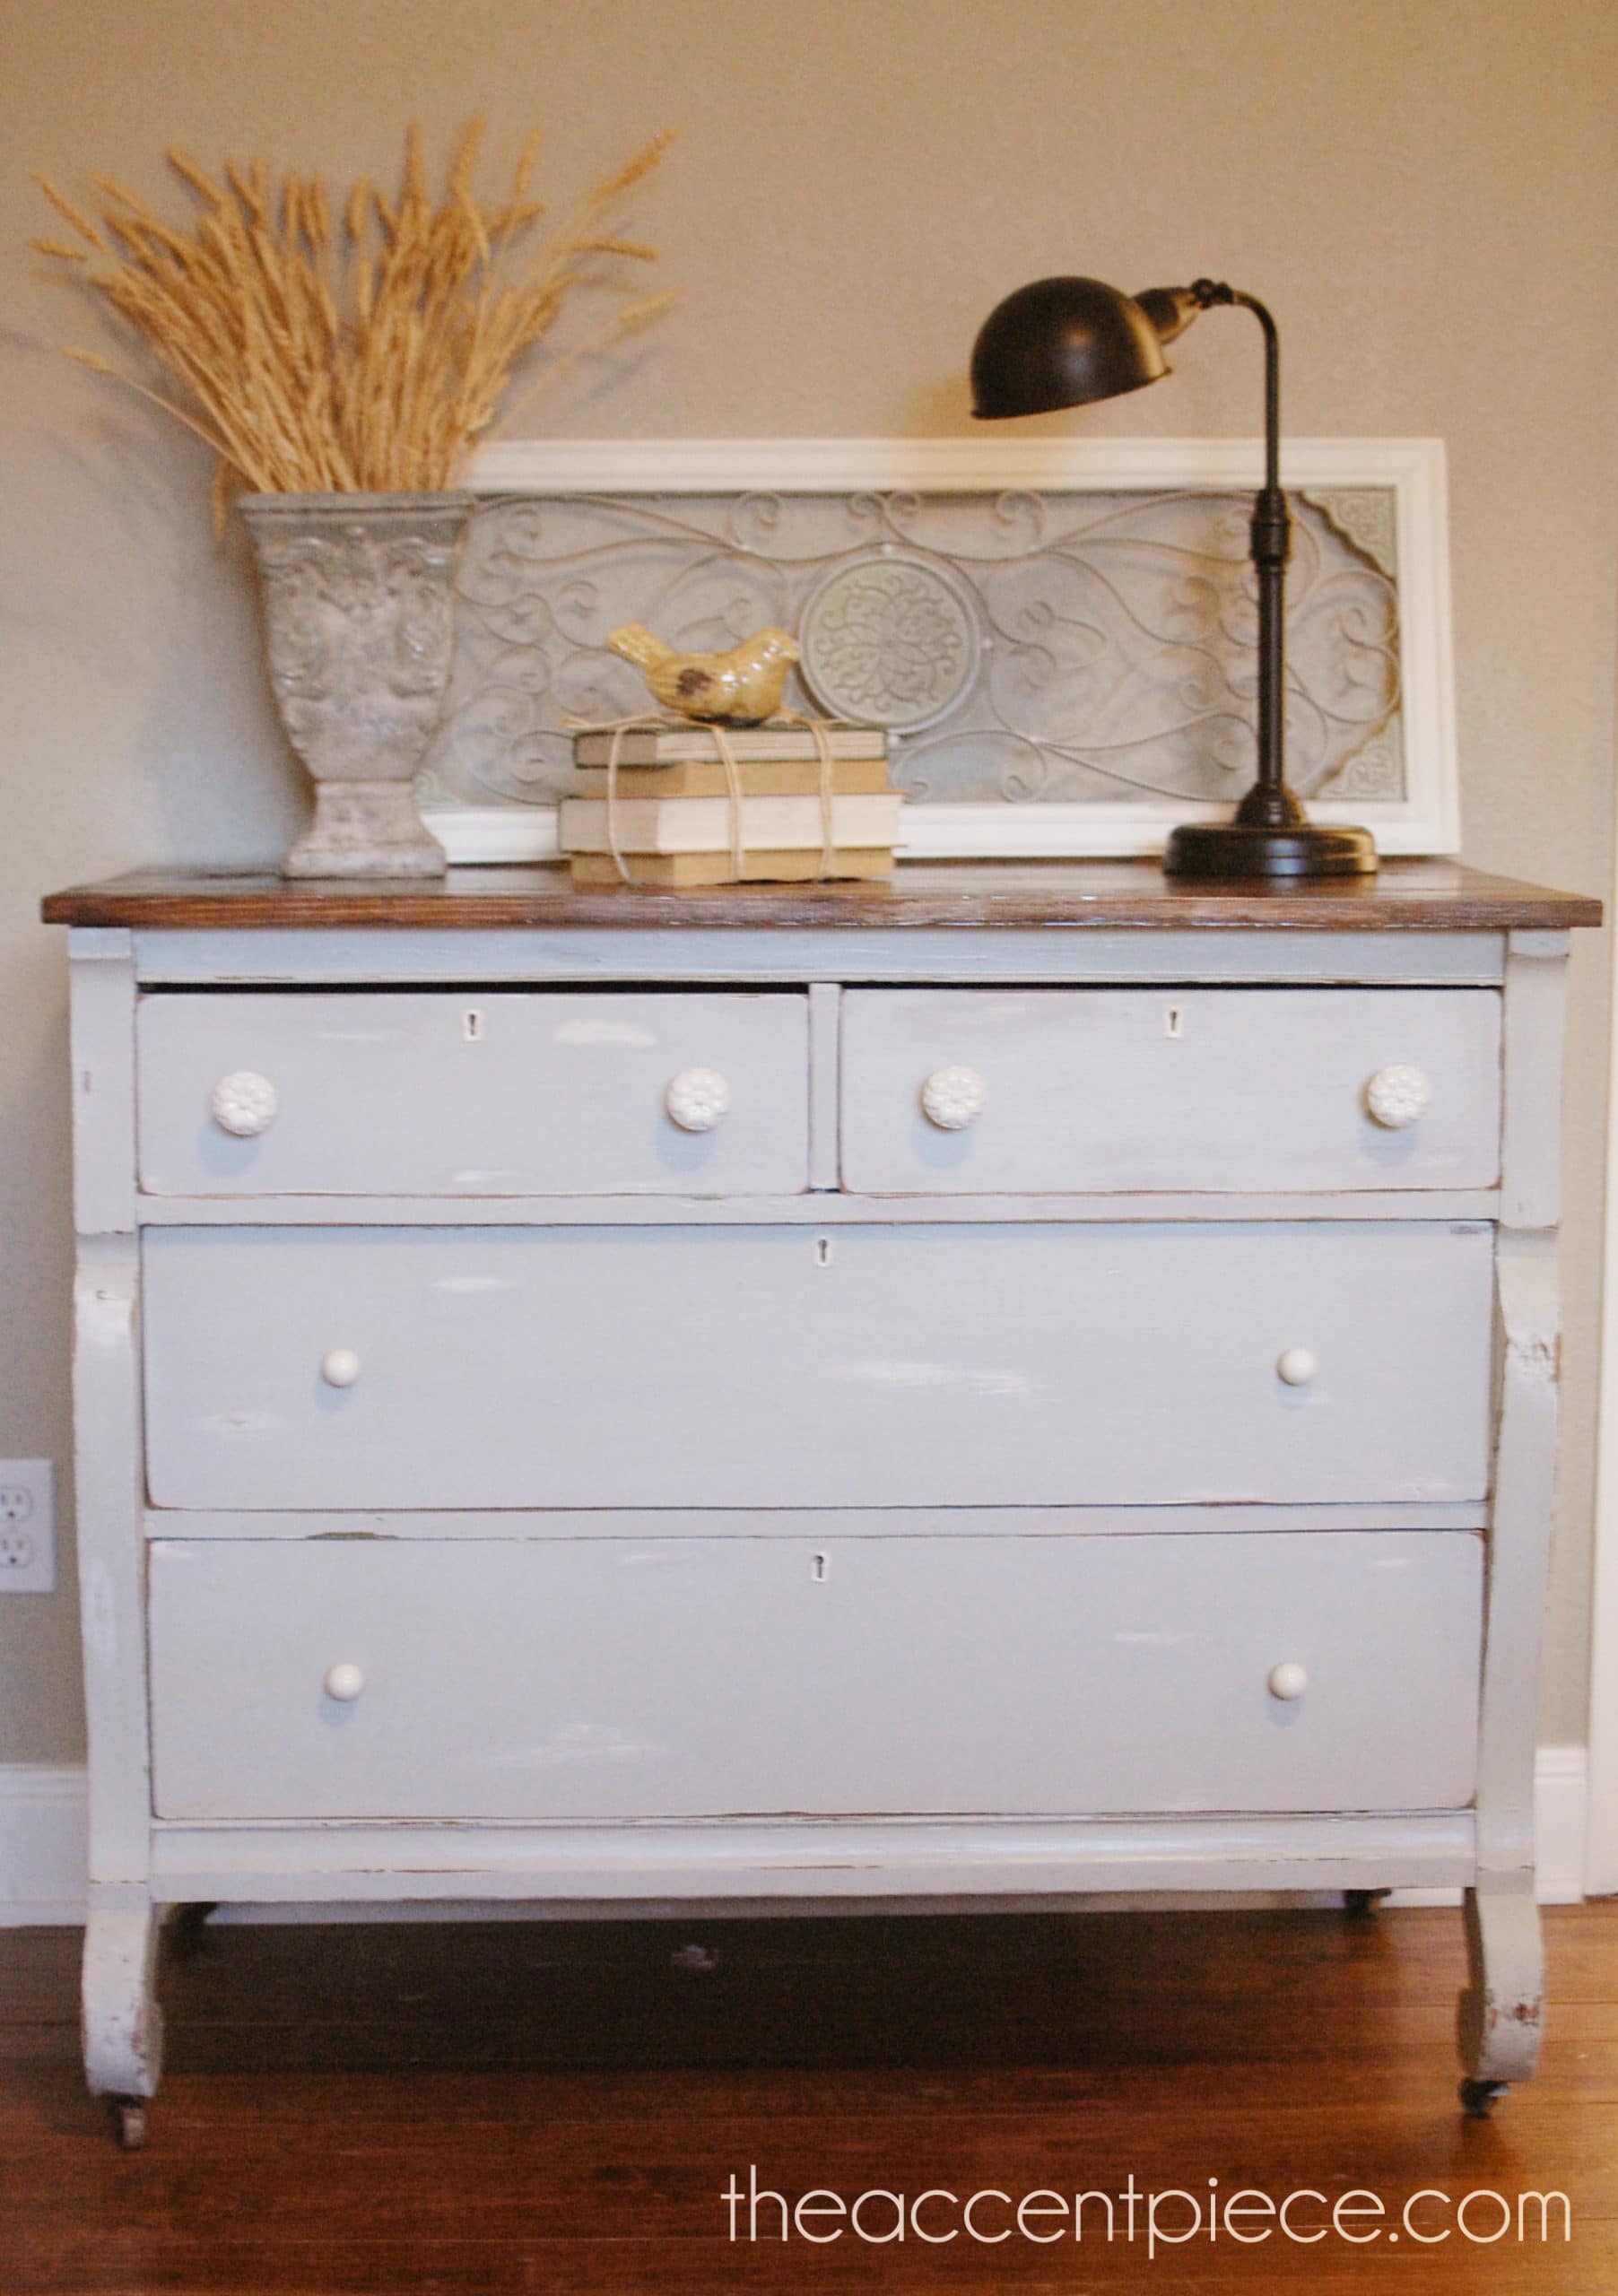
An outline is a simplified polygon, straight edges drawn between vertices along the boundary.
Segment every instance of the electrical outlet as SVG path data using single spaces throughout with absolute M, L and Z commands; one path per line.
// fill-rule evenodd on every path
M 51 1592 L 55 1589 L 54 1464 L 44 1460 L 0 1460 L 0 1593 Z

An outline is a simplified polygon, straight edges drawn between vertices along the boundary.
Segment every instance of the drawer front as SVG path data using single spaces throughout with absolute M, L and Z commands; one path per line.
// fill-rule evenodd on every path
M 499 993 L 474 988 L 459 992 L 153 995 L 142 1000 L 137 1021 L 141 1187 L 150 1194 L 407 1194 L 456 1196 L 622 1193 L 792 1193 L 807 1187 L 807 1002 L 802 995 Z M 673 1079 L 690 1070 L 717 1071 L 728 1090 L 729 1107 L 709 1130 L 687 1130 L 670 1115 L 665 1097 Z M 251 1091 L 214 1096 L 226 1078 L 264 1079 L 274 1102 Z M 233 1133 L 229 1123 L 257 1124 L 269 1109 L 261 1130 Z
M 1166 989 L 856 991 L 844 999 L 841 1129 L 844 1185 L 869 1192 L 1268 1191 L 1467 1188 L 1492 1186 L 1499 1174 L 1500 998 L 1492 989 Z M 1422 1111 L 1405 1122 L 1378 1122 L 1370 1104 L 1396 1118 L 1408 1112 L 1370 1082 L 1393 1068 L 1420 1071 L 1428 1095 Z M 929 1080 L 964 1069 L 979 1083 L 928 1095 L 944 1123 L 930 1120 L 923 1103 Z
M 151 1623 L 156 1810 L 169 1819 L 614 1818 L 798 1813 L 1035 1814 L 1457 1808 L 1473 1795 L 1480 1637 L 1481 1540 L 1469 1534 L 1341 1533 L 1100 1538 L 732 1539 L 458 1544 L 160 1542 L 153 1547 Z
M 830 1236 L 772 1227 L 148 1230 L 144 1243 L 148 1474 L 156 1505 L 220 1508 L 962 1505 L 1096 1501 L 1477 1500 L 1487 1489 L 1492 1231 L 1475 1223 L 1260 1223 L 842 1227 Z

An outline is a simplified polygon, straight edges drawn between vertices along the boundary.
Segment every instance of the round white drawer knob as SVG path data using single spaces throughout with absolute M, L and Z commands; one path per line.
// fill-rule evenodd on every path
M 235 1136 L 250 1137 L 265 1132 L 274 1120 L 278 1109 L 278 1095 L 270 1080 L 256 1072 L 241 1071 L 225 1075 L 213 1086 L 209 1103 L 211 1115 L 221 1128 Z
M 344 1703 L 352 1702 L 360 1697 L 365 1686 L 365 1676 L 361 1668 L 352 1661 L 335 1664 L 324 1676 L 324 1688 L 327 1696 L 336 1701 Z
M 986 1081 L 979 1073 L 967 1065 L 950 1065 L 935 1071 L 926 1079 L 920 1094 L 923 1111 L 931 1123 L 942 1130 L 952 1131 L 965 1129 L 974 1123 L 986 1108 L 988 1095 Z
M 730 1109 L 730 1091 L 725 1077 L 715 1069 L 697 1067 L 682 1071 L 671 1080 L 665 1092 L 665 1107 L 671 1120 L 683 1130 L 692 1133 L 705 1133 L 718 1127 Z
M 1277 1360 L 1276 1371 L 1281 1380 L 1290 1387 L 1300 1387 L 1311 1384 L 1318 1370 L 1318 1358 L 1310 1349 L 1300 1345 L 1286 1348 Z
M 1302 1698 L 1309 1686 L 1309 1676 L 1306 1669 L 1300 1662 L 1290 1661 L 1278 1664 L 1269 1672 L 1267 1684 L 1270 1694 L 1279 1700 L 1288 1702 Z
M 321 1358 L 320 1373 L 323 1379 L 329 1386 L 339 1388 L 350 1387 L 356 1383 L 361 1374 L 361 1359 L 353 1350 L 347 1348 L 334 1348 Z
M 1425 1113 L 1431 1100 L 1431 1083 L 1424 1073 L 1414 1065 L 1396 1064 L 1381 1068 L 1369 1079 L 1365 1087 L 1365 1101 L 1369 1114 L 1379 1125 L 1390 1129 L 1404 1128 L 1416 1122 Z

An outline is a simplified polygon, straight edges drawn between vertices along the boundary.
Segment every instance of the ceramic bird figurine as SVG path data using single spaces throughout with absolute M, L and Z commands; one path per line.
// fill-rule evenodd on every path
M 765 627 L 727 651 L 714 653 L 680 653 L 637 622 L 611 631 L 606 640 L 609 649 L 639 668 L 655 700 L 679 714 L 698 722 L 751 727 L 765 722 L 779 708 L 787 674 L 798 659 L 798 648 L 788 632 L 778 627 Z

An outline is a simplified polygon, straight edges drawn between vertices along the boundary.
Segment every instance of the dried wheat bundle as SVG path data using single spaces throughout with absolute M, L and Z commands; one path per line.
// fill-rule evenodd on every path
M 607 257 L 652 261 L 657 250 L 612 232 L 609 213 L 622 194 L 655 168 L 669 138 L 664 135 L 587 195 L 571 213 L 535 239 L 543 207 L 529 196 L 538 136 L 524 147 L 505 203 L 486 209 L 471 185 L 482 122 L 468 129 L 436 204 L 425 188 L 417 131 L 409 130 L 398 198 L 357 182 L 335 215 L 321 179 L 289 176 L 274 189 L 261 161 L 226 164 L 222 187 L 177 150 L 167 157 L 201 204 L 190 230 L 171 230 L 109 177 L 96 176 L 93 215 L 39 178 L 41 190 L 85 246 L 36 239 L 35 250 L 68 266 L 129 324 L 182 387 L 178 399 L 164 397 L 91 351 L 68 355 L 137 389 L 203 438 L 221 458 L 213 498 L 217 522 L 236 484 L 267 492 L 439 489 L 454 482 L 530 352 L 545 342 L 572 290 Z M 535 385 L 674 300 L 662 292 L 622 303 L 566 353 L 541 368 Z

